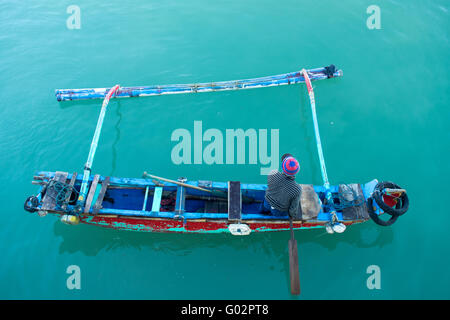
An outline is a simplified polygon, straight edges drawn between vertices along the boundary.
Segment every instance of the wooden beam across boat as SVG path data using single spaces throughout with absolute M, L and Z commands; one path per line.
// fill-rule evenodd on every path
M 96 192 L 97 186 L 99 181 L 100 175 L 96 174 L 94 177 L 92 182 L 90 188 L 88 195 L 86 199 L 84 210 L 84 213 L 89 213 L 91 205 L 93 201 L 94 196 Z
M 74 172 L 72 175 L 69 185 L 69 186 L 73 188 L 75 184 L 77 177 L 77 172 Z M 71 196 L 72 190 L 73 189 L 68 189 L 66 194 L 66 198 L 69 198 Z
M 98 196 L 95 204 L 93 208 L 93 214 L 98 214 L 99 211 L 102 207 L 102 205 L 106 191 L 109 185 L 110 177 L 106 177 L 102 182 L 101 184 L 102 186 L 100 192 Z
M 242 204 L 242 202 L 241 185 L 239 181 L 229 181 L 228 184 L 229 191 L 228 194 L 228 220 L 237 222 L 241 220 Z

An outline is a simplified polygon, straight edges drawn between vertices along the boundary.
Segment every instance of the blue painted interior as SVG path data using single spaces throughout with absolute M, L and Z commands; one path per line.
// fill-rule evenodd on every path
M 177 191 L 181 190 L 180 186 L 170 183 L 161 183 L 163 190 L 159 212 L 149 212 L 153 204 L 153 196 L 156 185 L 149 180 L 143 179 L 116 178 L 110 177 L 110 187 L 108 188 L 103 201 L 101 213 L 110 213 L 134 216 L 133 215 L 164 217 L 172 217 L 176 214 L 175 209 L 177 198 Z M 211 193 L 184 187 L 184 190 L 186 198 L 184 207 L 180 204 L 182 210 L 185 218 L 227 218 L 227 211 L 226 207 L 227 199 L 223 197 L 223 201 L 215 199 L 211 199 Z M 264 199 L 265 191 L 268 186 L 259 184 L 241 184 L 242 195 L 256 200 L 253 202 L 242 202 L 242 219 L 272 219 L 271 215 L 261 214 L 261 204 Z M 217 212 L 205 212 L 205 207 L 207 200 L 216 204 L 219 202 L 224 203 Z M 374 180 L 362 186 L 364 194 L 367 197 L 373 190 L 377 180 Z M 323 186 L 314 186 L 314 189 L 323 203 L 325 198 L 326 190 Z M 212 188 L 216 190 L 227 191 L 227 183 L 221 182 L 212 182 Z M 330 216 L 325 206 L 323 207 L 316 220 L 329 220 Z M 330 189 L 332 193 L 335 203 L 339 203 L 338 196 L 338 186 L 331 186 Z M 145 196 L 145 190 L 148 185 L 149 191 L 146 205 L 147 211 L 142 212 Z M 78 175 L 75 189 L 79 190 L 81 185 L 82 175 Z M 53 177 L 55 173 L 49 172 L 40 172 L 37 174 L 44 174 L 49 178 Z M 190 181 L 186 183 L 194 186 L 198 186 L 198 181 Z M 339 219 L 342 219 L 342 211 L 337 213 Z M 199 197 L 203 199 L 192 199 L 192 196 Z M 91 176 L 89 181 L 91 184 L 93 176 Z M 104 177 L 100 177 L 100 181 L 104 181 Z M 280 219 L 288 219 L 287 215 Z M 68 179 L 72 178 L 70 173 Z M 75 204 L 74 200 L 71 204 Z

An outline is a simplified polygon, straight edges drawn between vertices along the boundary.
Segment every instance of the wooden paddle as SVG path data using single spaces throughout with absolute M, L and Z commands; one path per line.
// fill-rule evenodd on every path
M 296 295 L 300 295 L 300 281 L 299 274 L 298 253 L 297 242 L 294 237 L 294 235 L 292 219 L 290 217 L 290 224 L 291 238 L 288 245 L 289 251 L 290 276 L 291 290 L 291 294 Z

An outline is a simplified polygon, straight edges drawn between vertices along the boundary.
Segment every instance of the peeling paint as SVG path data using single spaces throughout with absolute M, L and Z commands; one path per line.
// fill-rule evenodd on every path
M 90 216 L 80 218 L 82 223 L 120 230 L 136 231 L 141 232 L 161 232 L 184 233 L 202 233 L 206 234 L 229 233 L 227 220 L 180 220 L 135 218 L 112 216 Z M 275 223 L 271 221 L 263 222 L 241 221 L 249 226 L 252 232 L 264 232 L 287 231 L 290 229 L 289 222 L 283 223 Z M 321 228 L 325 226 L 319 221 L 315 222 L 294 222 L 293 226 L 294 230 L 301 230 Z M 345 223 L 347 226 L 357 222 L 350 221 Z

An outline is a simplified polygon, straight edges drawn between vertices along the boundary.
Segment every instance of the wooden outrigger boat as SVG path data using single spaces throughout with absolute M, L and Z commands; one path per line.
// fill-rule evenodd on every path
M 327 67 L 300 71 L 274 76 L 243 80 L 196 84 L 137 87 L 120 87 L 88 89 L 64 89 L 56 90 L 57 101 L 104 98 L 102 107 L 83 174 L 60 172 L 37 172 L 32 183 L 40 186 L 37 194 L 27 198 L 24 206 L 26 210 L 44 216 L 50 213 L 60 216 L 62 222 L 69 224 L 84 223 L 114 229 L 149 232 L 214 233 L 225 232 L 234 235 L 248 235 L 254 232 L 263 232 L 291 230 L 289 245 L 291 272 L 291 289 L 293 294 L 300 294 L 298 271 L 297 243 L 294 238 L 293 230 L 324 227 L 328 233 L 344 232 L 348 225 L 365 222 L 370 219 L 383 226 L 391 225 L 408 209 L 409 201 L 405 190 L 393 183 L 374 180 L 364 184 L 352 184 L 330 185 L 323 155 L 315 107 L 315 101 L 311 81 L 343 76 L 342 72 L 332 65 Z M 323 183 L 323 186 L 302 185 L 302 195 L 297 216 L 272 216 L 261 211 L 267 185 L 261 184 L 247 184 L 236 181 L 227 182 L 171 180 L 144 173 L 143 178 L 128 178 L 106 177 L 90 173 L 107 106 L 112 97 L 131 97 L 246 89 L 295 84 L 306 83 L 310 100 Z M 389 213 L 389 221 L 379 218 L 384 213 Z
M 107 106 L 111 97 L 131 97 L 257 88 L 302 83 L 306 82 L 310 96 L 319 154 L 324 182 L 323 186 L 302 185 L 302 200 L 298 216 L 294 217 L 293 226 L 294 230 L 322 227 L 327 227 L 328 232 L 342 232 L 345 226 L 366 221 L 372 217 L 379 224 L 390 224 L 396 220 L 396 215 L 387 223 L 377 217 L 385 211 L 377 202 L 372 202 L 372 207 L 367 204 L 377 186 L 377 179 L 364 184 L 339 185 L 330 186 L 326 173 L 315 114 L 315 104 L 311 81 L 343 76 L 341 71 L 332 66 L 260 78 L 197 84 L 136 87 L 120 87 L 89 89 L 62 89 L 56 90 L 57 101 L 105 98 L 102 108 L 83 175 L 64 172 L 40 172 L 34 177 L 40 188 L 37 195 L 29 197 L 25 203 L 25 208 L 30 211 L 37 212 L 42 216 L 51 213 L 60 215 L 63 222 L 71 224 L 83 223 L 117 229 L 156 232 L 189 232 L 206 233 L 229 232 L 235 235 L 243 235 L 252 232 L 289 230 L 290 226 L 289 216 L 276 217 L 261 212 L 266 185 L 235 182 L 191 181 L 187 182 L 158 178 L 142 179 L 107 177 L 91 174 L 91 168 Z M 390 205 L 400 203 L 403 207 L 408 196 L 397 186 L 391 185 L 390 195 L 383 188 L 384 197 L 392 197 Z
M 169 182 L 157 179 L 104 177 L 95 174 L 89 178 L 90 190 L 79 221 L 83 223 L 116 229 L 150 232 L 181 232 L 206 233 L 229 232 L 236 235 L 248 234 L 254 232 L 289 230 L 289 216 L 277 217 L 260 212 L 267 184 L 241 184 L 237 182 L 189 181 L 177 181 Z M 62 172 L 39 172 L 35 179 L 42 186 L 38 193 L 39 204 L 32 209 L 42 214 L 51 213 L 60 214 L 65 222 L 71 222 L 67 215 L 74 210 L 83 179 L 81 174 Z M 363 222 L 370 219 L 365 201 L 373 191 L 378 181 L 374 180 L 365 184 L 339 185 L 331 187 L 333 202 L 343 208 L 337 211 L 338 219 L 346 225 Z M 293 225 L 294 229 L 324 227 L 329 220 L 330 206 L 325 205 L 326 189 L 322 186 L 302 185 L 301 211 Z M 353 190 L 359 205 L 345 208 L 341 201 L 347 196 L 352 195 Z M 51 181 L 57 181 L 63 183 L 58 185 Z M 63 188 L 68 184 L 69 188 Z

